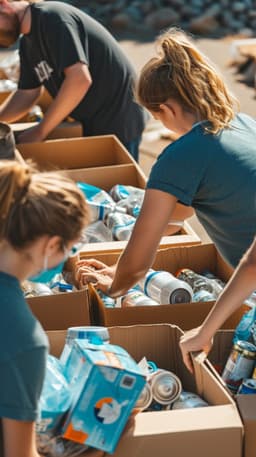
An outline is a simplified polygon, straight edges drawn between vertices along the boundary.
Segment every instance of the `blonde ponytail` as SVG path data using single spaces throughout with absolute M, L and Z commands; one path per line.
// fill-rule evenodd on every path
M 197 119 L 208 120 L 205 129 L 210 133 L 216 134 L 222 129 L 228 127 L 230 122 L 235 117 L 235 107 L 238 103 L 234 96 L 229 92 L 222 78 L 212 64 L 196 47 L 181 30 L 173 28 L 160 36 L 156 42 L 157 50 L 157 56 L 149 61 L 142 70 L 137 86 L 135 95 L 139 103 L 151 111 L 159 111 L 161 104 L 167 102 L 168 99 L 173 99 L 179 103 L 185 111 L 196 114 Z

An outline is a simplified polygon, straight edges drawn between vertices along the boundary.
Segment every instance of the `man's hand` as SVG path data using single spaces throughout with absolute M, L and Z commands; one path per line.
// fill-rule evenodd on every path
M 109 267 L 102 262 L 95 259 L 90 259 L 88 260 L 81 260 L 76 264 L 75 271 L 75 279 L 79 286 L 79 288 L 82 288 L 89 283 L 93 283 L 97 289 L 101 290 L 103 293 L 108 294 L 108 292 L 112 283 L 116 268 L 115 265 Z
M 193 366 L 190 353 L 198 351 L 203 351 L 208 354 L 212 346 L 213 342 L 212 338 L 206 340 L 202 338 L 201 333 L 201 327 L 199 327 L 186 332 L 180 339 L 180 348 L 182 353 L 183 361 L 186 366 L 191 373 L 193 373 Z
M 15 137 L 16 141 L 17 144 L 21 143 L 25 143 L 40 142 L 44 140 L 45 139 L 42 133 L 40 128 L 40 124 L 37 125 L 32 127 L 15 133 Z

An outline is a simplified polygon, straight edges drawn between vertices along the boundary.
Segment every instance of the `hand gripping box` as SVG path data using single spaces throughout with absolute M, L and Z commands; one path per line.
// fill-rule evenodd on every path
M 66 368 L 66 374 L 72 391 L 73 405 L 68 414 L 62 429 L 62 436 L 67 439 L 112 453 L 115 449 L 118 441 L 134 406 L 145 384 L 145 377 L 138 365 L 122 347 L 108 344 L 91 344 L 85 340 L 75 340 Z
M 184 390 L 195 392 L 209 403 L 210 407 L 164 411 L 142 412 L 136 415 L 134 426 L 123 434 L 114 453 L 114 457 L 167 457 L 171 456 L 180 457 L 242 457 L 243 427 L 236 405 L 230 395 L 216 377 L 209 362 L 198 357 L 194 358 L 195 376 L 188 372 L 182 361 L 179 345 L 179 340 L 182 333 L 178 327 L 166 324 L 154 325 L 140 325 L 109 328 L 111 344 L 116 344 L 124 348 L 138 362 L 144 357 L 155 362 L 159 368 L 172 371 L 180 378 Z M 66 332 L 48 332 L 52 354 L 59 356 L 63 346 Z M 82 457 L 87 457 L 85 452 Z

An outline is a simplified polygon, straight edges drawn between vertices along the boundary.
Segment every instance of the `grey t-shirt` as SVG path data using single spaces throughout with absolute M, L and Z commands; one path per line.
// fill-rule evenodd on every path
M 0 322 L 0 345 L 1 349 L 0 356 L 0 418 L 6 418 L 24 421 L 35 421 L 38 411 L 38 403 L 44 379 L 48 349 L 48 340 L 41 326 L 32 313 L 23 296 L 18 280 L 14 277 L 0 271 L 0 284 L 1 298 L 0 303 L 2 315 Z
M 164 191 L 177 197 L 178 201 L 186 205 L 193 206 L 200 221 L 224 258 L 235 268 L 241 257 L 252 242 L 256 231 L 256 121 L 244 114 L 238 114 L 229 129 L 225 129 L 218 135 L 206 134 L 203 128 L 203 124 L 196 125 L 186 134 L 166 148 L 159 157 L 152 169 L 147 187 Z
M 84 98 L 70 115 L 84 124 L 86 136 L 109 134 L 116 134 L 119 139 L 125 143 L 134 140 L 140 136 L 144 128 L 147 115 L 143 109 L 134 101 L 132 89 L 135 78 L 134 70 L 118 43 L 114 38 L 102 25 L 86 14 L 73 6 L 58 1 L 32 3 L 31 8 L 32 21 L 30 33 L 23 36 L 20 42 L 20 49 L 21 71 L 19 85 L 19 89 L 29 89 L 44 85 L 53 97 L 55 97 L 64 79 L 64 69 L 78 62 L 87 64 L 92 77 L 92 85 Z

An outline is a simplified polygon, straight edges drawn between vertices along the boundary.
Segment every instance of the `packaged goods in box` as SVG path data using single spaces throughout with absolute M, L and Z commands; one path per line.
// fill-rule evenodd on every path
M 111 344 L 122 346 L 138 362 L 144 357 L 155 362 L 157 366 L 173 372 L 180 378 L 183 389 L 197 394 L 211 406 L 188 409 L 146 412 L 139 413 L 136 417 L 134 428 L 124 435 L 120 441 L 113 455 L 117 457 L 141 457 L 141 455 L 165 457 L 171 454 L 181 457 L 187 457 L 188 454 L 197 457 L 217 457 L 242 457 L 243 427 L 236 406 L 229 394 L 212 372 L 212 367 L 207 361 L 203 363 L 195 359 L 195 377 L 187 371 L 182 361 L 178 343 L 182 333 L 179 328 L 165 324 L 109 328 Z M 66 332 L 48 332 L 53 355 L 59 356 L 63 347 Z
M 146 185 L 146 179 L 144 174 L 136 164 L 126 164 L 106 167 L 102 167 L 72 170 L 66 170 L 65 174 L 75 181 L 95 186 L 108 192 L 117 184 L 119 183 L 125 186 L 133 186 L 143 190 Z M 174 228 L 173 224 L 168 225 L 166 228 L 165 235 L 161 238 L 160 246 L 164 247 L 172 245 L 186 245 L 199 244 L 201 241 L 192 228 L 189 223 L 185 221 L 182 227 L 174 227 L 179 232 L 173 235 L 168 235 L 169 233 L 173 233 Z M 124 249 L 127 241 L 104 241 L 106 242 L 90 243 L 85 247 L 86 252 L 94 252 L 98 251 L 113 252 L 119 252 Z
M 201 324 L 215 302 L 199 302 L 168 304 L 164 303 L 158 306 L 129 306 L 124 308 L 116 307 L 109 308 L 105 306 L 99 296 L 92 291 L 91 294 L 91 299 L 94 303 L 91 316 L 92 322 L 98 323 L 109 326 L 114 325 L 131 325 L 135 324 L 168 323 L 175 324 L 184 330 L 188 330 Z M 182 268 L 189 268 L 198 273 L 207 270 L 211 272 L 225 282 L 229 279 L 232 273 L 232 269 L 224 262 L 213 244 L 204 244 L 206 245 L 174 247 L 166 249 L 161 249 L 157 252 L 154 263 L 152 267 L 156 270 L 163 270 L 174 274 Z M 114 265 L 119 257 L 119 253 L 80 252 L 81 259 L 95 258 L 108 265 Z M 234 329 L 248 307 L 245 305 L 238 310 L 224 323 L 223 328 Z
M 238 407 L 244 426 L 244 438 L 243 457 L 254 457 L 256 448 L 255 446 L 256 426 L 256 394 L 239 394 L 234 395 L 234 399 Z M 235 334 L 234 330 L 220 330 L 215 334 L 213 347 L 209 355 L 209 359 L 218 372 L 222 373 L 232 349 L 234 336 Z M 222 386 L 225 386 L 224 381 Z

